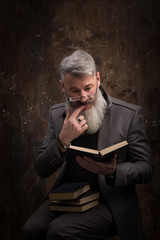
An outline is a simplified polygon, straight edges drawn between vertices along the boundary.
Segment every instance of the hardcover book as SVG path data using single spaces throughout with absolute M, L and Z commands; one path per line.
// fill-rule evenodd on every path
M 99 199 L 99 192 L 90 190 L 88 191 L 85 193 L 84 193 L 76 199 L 72 200 L 57 200 L 49 201 L 53 204 L 70 205 L 80 205 L 90 202 L 94 200 Z
M 97 150 L 83 147 L 71 145 L 70 146 L 69 148 L 75 151 L 77 151 L 77 155 L 83 156 L 87 155 L 85 156 L 93 157 L 94 159 L 102 161 L 107 160 L 115 153 L 120 156 L 123 155 L 124 152 L 127 151 L 128 142 L 127 141 L 123 141 L 118 143 L 103 149 L 99 151 Z
M 62 205 L 56 204 L 58 205 L 54 204 L 51 204 L 50 206 L 50 210 L 53 211 L 60 211 L 75 212 L 83 212 L 98 205 L 99 204 L 99 200 L 96 200 L 92 201 L 88 203 L 81 205 L 64 205 L 60 204 Z
M 49 194 L 49 200 L 70 200 L 75 199 L 81 195 L 91 189 L 89 183 L 85 182 L 69 182 L 64 184 L 63 184 L 58 187 L 53 189 Z

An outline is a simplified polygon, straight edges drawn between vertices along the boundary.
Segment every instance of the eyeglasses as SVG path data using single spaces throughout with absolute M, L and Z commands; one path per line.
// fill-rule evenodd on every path
M 89 99 L 90 99 L 96 95 L 97 93 L 97 86 L 96 89 L 95 93 L 94 93 L 90 95 L 81 96 L 75 97 L 69 97 L 69 101 L 72 102 L 80 101 L 82 98 Z

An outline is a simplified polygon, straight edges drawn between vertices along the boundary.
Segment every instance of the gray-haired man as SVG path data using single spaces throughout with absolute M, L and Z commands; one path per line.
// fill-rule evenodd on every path
M 112 98 L 106 94 L 101 85 L 100 80 L 100 73 L 96 71 L 95 62 L 91 55 L 83 51 L 77 50 L 71 55 L 63 59 L 60 65 L 60 72 L 61 78 L 60 82 L 62 89 L 66 97 L 66 102 L 52 106 L 50 109 L 50 118 L 47 138 L 40 147 L 38 151 L 35 165 L 38 175 L 42 178 L 46 178 L 60 168 L 54 187 L 66 182 L 89 181 L 92 188 L 100 192 L 100 204 L 97 206 L 82 213 L 70 213 L 50 212 L 47 198 L 38 209 L 27 221 L 23 229 L 23 240 L 41 239 L 46 240 L 66 239 L 83 240 L 104 239 L 117 231 L 121 240 L 140 240 L 144 239 L 135 185 L 139 183 L 147 183 L 151 180 L 153 172 L 151 151 L 145 131 L 142 116 L 141 107 Z M 106 147 L 121 141 L 126 139 L 129 144 L 128 150 L 124 155 L 120 157 L 114 154 L 108 162 L 99 162 L 86 156 L 82 157 L 72 155 L 67 148 L 70 144 L 101 150 Z

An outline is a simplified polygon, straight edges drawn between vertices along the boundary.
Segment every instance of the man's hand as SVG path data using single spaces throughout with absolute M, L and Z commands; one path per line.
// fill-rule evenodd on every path
M 116 168 L 116 160 L 117 156 L 118 155 L 114 154 L 110 161 L 105 162 L 101 162 L 97 161 L 85 156 L 83 157 L 77 156 L 76 159 L 79 165 L 89 171 L 96 174 L 101 174 L 107 176 L 109 176 L 113 174 Z
M 64 122 L 62 129 L 60 133 L 59 138 L 63 145 L 67 145 L 73 140 L 80 136 L 88 127 L 87 123 L 86 125 L 86 120 L 85 120 L 83 115 L 80 115 L 80 113 L 84 108 L 84 106 L 81 106 L 75 110 L 71 115 L 71 113 L 70 109 L 67 110 L 67 114 L 65 119 Z M 79 123 L 78 119 L 82 120 Z

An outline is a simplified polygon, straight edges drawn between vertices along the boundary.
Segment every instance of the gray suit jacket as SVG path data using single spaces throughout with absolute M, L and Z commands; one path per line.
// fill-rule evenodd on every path
M 127 140 L 129 144 L 128 152 L 117 160 L 115 186 L 107 186 L 104 175 L 99 175 L 99 186 L 106 202 L 112 212 L 121 240 L 144 240 L 137 197 L 135 185 L 141 183 L 147 183 L 151 180 L 153 172 L 152 157 L 150 146 L 145 131 L 142 114 L 141 107 L 136 105 L 131 104 L 106 96 L 109 106 L 106 112 L 103 123 L 99 131 L 98 142 L 98 150 L 99 150 L 123 140 Z M 65 107 L 64 103 L 54 105 L 50 108 L 48 134 L 45 140 L 38 150 L 38 151 L 35 163 L 35 167 L 39 176 L 43 178 L 47 177 L 53 173 L 60 167 L 60 170 L 56 182 L 54 186 L 57 186 L 64 172 L 66 165 L 65 156 L 63 159 L 59 152 L 56 142 L 56 138 L 59 134 L 61 130 L 65 116 Z

